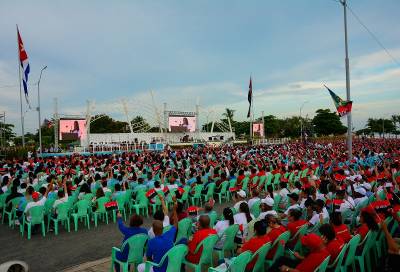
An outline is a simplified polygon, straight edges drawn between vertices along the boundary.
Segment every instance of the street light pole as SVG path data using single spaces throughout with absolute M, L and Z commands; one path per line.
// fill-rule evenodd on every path
M 303 137 L 303 129 L 302 114 L 302 110 L 305 104 L 309 102 L 310 101 L 304 101 L 300 108 L 300 127 L 301 125 L 300 130 L 301 134 L 300 137 L 302 143 Z
M 41 117 L 40 100 L 40 83 L 43 71 L 48 67 L 46 66 L 44 66 L 41 70 L 38 82 L 38 106 L 37 108 L 38 112 L 38 116 L 39 134 L 39 152 L 41 156 L 42 154 L 42 145 L 41 128 Z

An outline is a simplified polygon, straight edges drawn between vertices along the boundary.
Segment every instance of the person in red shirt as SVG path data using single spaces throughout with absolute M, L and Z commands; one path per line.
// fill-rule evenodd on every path
M 337 238 L 342 240 L 344 243 L 348 243 L 351 239 L 352 237 L 350 233 L 349 229 L 347 225 L 343 224 L 342 217 L 340 212 L 334 212 L 331 218 L 332 227 L 333 227 L 335 234 Z
M 311 234 L 306 235 L 301 238 L 302 245 L 308 248 L 310 252 L 305 258 L 296 253 L 296 257 L 298 257 L 302 260 L 293 269 L 288 265 L 284 265 L 280 266 L 280 271 L 291 272 L 312 272 L 329 256 L 329 252 L 326 250 L 325 246 L 321 237 L 314 233 L 309 233 Z M 273 269 L 269 271 L 274 271 Z
M 262 221 L 258 221 L 254 224 L 254 228 L 255 236 L 243 244 L 243 246 L 238 250 L 238 254 L 239 254 L 245 251 L 250 251 L 254 254 L 257 250 L 265 244 L 271 242 L 269 238 L 266 234 L 266 226 L 265 221 L 261 220 Z M 246 267 L 246 271 L 252 271 L 256 262 L 258 257 L 255 257 Z
M 340 253 L 344 245 L 344 241 L 339 238 L 336 237 L 334 229 L 332 225 L 328 224 L 323 224 L 319 229 L 319 231 L 321 235 L 327 250 L 329 253 L 331 257 L 330 259 L 330 263 L 333 263 L 336 259 L 337 257 Z
M 244 171 L 242 168 L 240 171 L 239 169 L 239 176 L 237 178 L 236 187 L 238 188 L 242 188 L 243 180 L 245 178 Z
M 302 226 L 308 223 L 308 221 L 301 219 L 302 214 L 301 210 L 295 209 L 291 209 L 290 211 L 289 209 L 288 222 L 287 229 L 290 231 L 291 235 L 293 238 Z M 299 237 L 296 237 L 298 238 L 294 240 L 288 245 L 289 247 L 293 247 L 295 246 L 297 242 Z
M 286 231 L 286 228 L 280 224 L 279 219 L 273 215 L 269 214 L 265 217 L 265 218 L 267 226 L 269 231 L 267 235 L 271 241 L 271 243 L 274 243 L 275 241 L 279 236 L 280 235 Z M 271 249 L 267 255 L 266 259 L 272 259 L 277 249 L 277 245 Z
M 210 219 L 208 215 L 201 215 L 198 222 L 199 226 L 199 230 L 195 232 L 192 238 L 188 243 L 188 247 L 189 251 L 186 258 L 189 262 L 193 263 L 198 264 L 203 250 L 203 248 L 200 248 L 195 254 L 195 251 L 197 247 L 204 239 L 210 235 L 217 234 L 217 233 L 214 229 L 210 228 Z
M 376 221 L 373 215 L 366 209 L 364 209 L 363 211 L 362 209 L 360 216 L 360 220 L 361 226 L 359 227 L 355 230 L 355 234 L 360 234 L 361 238 L 361 242 L 364 239 L 369 231 L 370 230 L 377 231 L 379 230 L 379 226 Z

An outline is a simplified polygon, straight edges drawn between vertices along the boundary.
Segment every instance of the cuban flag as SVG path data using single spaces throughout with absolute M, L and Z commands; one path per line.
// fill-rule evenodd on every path
M 25 97 L 27 103 L 29 107 L 31 109 L 28 97 L 28 84 L 27 86 L 28 80 L 28 76 L 30 72 L 30 66 L 28 61 L 28 57 L 24 47 L 22 39 L 19 32 L 19 30 L 17 27 L 18 40 L 19 52 L 19 56 L 20 64 L 22 71 L 22 79 Z

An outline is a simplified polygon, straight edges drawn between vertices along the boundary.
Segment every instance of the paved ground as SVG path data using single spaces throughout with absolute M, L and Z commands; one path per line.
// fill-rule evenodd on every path
M 47 233 L 45 238 L 38 234 L 32 235 L 31 240 L 27 240 L 26 236 L 22 237 L 17 229 L 12 229 L 5 225 L 0 224 L 0 264 L 12 260 L 20 260 L 26 262 L 29 266 L 31 272 L 50 271 L 61 271 L 70 268 L 76 269 L 68 271 L 109 271 L 109 264 L 105 258 L 110 257 L 112 246 L 119 246 L 123 238 L 116 225 L 112 221 L 108 224 L 102 223 L 95 229 L 93 221 L 90 231 L 82 224 L 76 232 L 72 230 L 69 233 L 61 227 L 58 237 L 53 233 Z M 81 270 L 75 266 L 98 260 L 100 261 L 85 268 L 83 265 Z M 216 204 L 215 209 L 219 214 L 222 214 L 222 209 L 230 204 L 220 205 Z M 152 222 L 151 218 L 145 218 L 144 226 L 148 228 Z

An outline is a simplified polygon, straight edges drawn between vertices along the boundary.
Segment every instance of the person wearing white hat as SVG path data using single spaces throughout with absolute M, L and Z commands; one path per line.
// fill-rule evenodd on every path
M 240 204 L 244 202 L 247 203 L 245 200 L 246 196 L 246 192 L 243 190 L 239 190 L 236 194 L 236 202 L 233 207 L 234 207 L 236 211 L 239 211 Z
M 358 204 L 363 202 L 364 201 L 368 200 L 367 194 L 367 190 L 362 186 L 358 186 L 358 187 L 354 189 L 354 197 L 353 199 L 356 206 L 358 206 Z
M 259 219 L 265 219 L 265 217 L 269 214 L 276 216 L 278 216 L 277 212 L 274 209 L 273 211 L 274 201 L 271 197 L 267 196 L 266 198 L 261 200 L 260 209 L 261 207 L 261 212 L 258 218 Z

